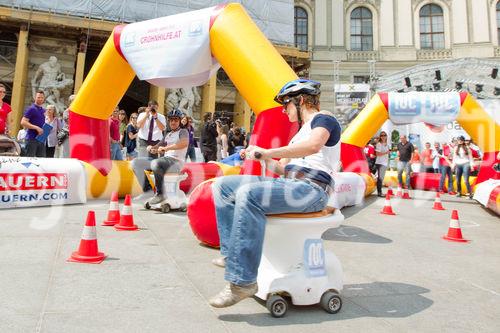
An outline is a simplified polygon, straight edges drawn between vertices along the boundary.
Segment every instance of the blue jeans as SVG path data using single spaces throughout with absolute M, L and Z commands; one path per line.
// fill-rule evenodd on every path
M 256 282 L 257 274 L 262 252 L 266 221 L 266 214 L 274 214 L 290 212 L 313 212 L 322 210 L 328 202 L 328 194 L 318 185 L 301 180 L 278 178 L 271 178 L 256 176 L 226 176 L 218 178 L 212 187 L 216 211 L 217 224 L 221 247 L 221 254 L 226 257 L 225 280 L 238 285 L 244 285 Z
M 410 188 L 410 181 L 411 165 L 409 161 L 399 161 L 397 165 L 398 179 L 398 183 L 401 188 L 403 183 L 402 176 L 404 170 L 406 173 L 406 186 L 409 190 Z
M 472 193 L 470 183 L 469 184 L 470 165 L 467 163 L 462 165 L 458 164 L 456 166 L 456 171 L 457 191 L 459 193 L 461 193 L 461 186 L 462 174 L 463 176 L 467 191 L 469 194 Z
M 111 160 L 123 160 L 122 149 L 120 143 L 112 143 L 110 144 L 111 154 Z
M 449 192 L 453 191 L 452 172 L 451 167 L 449 166 L 441 165 L 440 168 L 440 173 L 441 175 L 439 185 L 439 190 L 440 192 L 443 191 L 444 181 L 445 183 L 445 178 L 448 177 L 448 192 Z

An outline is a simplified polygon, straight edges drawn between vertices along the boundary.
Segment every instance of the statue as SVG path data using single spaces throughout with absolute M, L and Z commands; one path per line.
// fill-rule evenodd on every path
M 67 87 L 73 84 L 73 80 L 66 78 L 65 74 L 61 70 L 61 66 L 55 56 L 50 56 L 48 61 L 41 64 L 35 74 L 31 81 L 33 98 L 38 90 L 43 90 L 45 94 L 47 102 L 56 105 L 57 111 L 61 112 L 66 108 L 60 98 L 61 92 L 63 90 Z
M 166 101 L 167 111 L 171 111 L 172 109 L 176 107 L 184 113 L 192 118 L 193 118 L 193 108 L 199 105 L 201 101 L 201 97 L 199 93 L 197 87 L 184 87 L 182 88 L 175 89 L 170 89 Z
M 180 89 L 172 88 L 174 89 L 169 89 L 169 93 L 166 99 L 166 104 L 167 112 L 169 112 L 174 108 L 178 107 L 179 106 L 180 98 Z

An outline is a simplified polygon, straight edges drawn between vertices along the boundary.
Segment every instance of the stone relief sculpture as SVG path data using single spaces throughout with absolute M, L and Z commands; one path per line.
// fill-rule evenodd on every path
M 184 88 L 170 89 L 166 99 L 167 112 L 176 107 L 178 108 L 187 115 L 193 118 L 193 109 L 201 104 L 201 97 L 198 91 L 198 87 L 182 87 Z
M 66 75 L 62 71 L 58 59 L 54 56 L 50 56 L 48 61 L 41 64 L 35 73 L 31 81 L 33 98 L 38 90 L 43 90 L 45 94 L 47 103 L 55 105 L 58 112 L 62 112 L 67 108 L 61 97 L 61 92 L 66 88 L 73 84 L 73 80 L 66 78 Z

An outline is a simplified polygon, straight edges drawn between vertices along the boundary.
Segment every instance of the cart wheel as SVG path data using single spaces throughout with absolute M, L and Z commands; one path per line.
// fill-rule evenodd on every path
M 342 301 L 340 297 L 335 293 L 331 291 L 327 291 L 322 295 L 320 303 L 322 308 L 327 312 L 333 314 L 339 312 L 342 306 Z
M 150 202 L 145 202 L 144 207 L 144 208 L 148 210 L 152 208 L 151 207 L 149 203 Z
M 161 207 L 161 212 L 164 213 L 168 213 L 170 210 L 170 206 L 167 202 L 165 205 L 164 203 Z
M 183 212 L 186 212 L 187 211 L 187 207 L 186 204 L 181 204 L 179 209 Z
M 270 312 L 272 316 L 276 318 L 280 318 L 284 316 L 286 313 L 288 308 L 288 304 L 287 302 L 282 296 L 278 295 L 272 295 L 267 299 L 266 304 L 267 308 Z

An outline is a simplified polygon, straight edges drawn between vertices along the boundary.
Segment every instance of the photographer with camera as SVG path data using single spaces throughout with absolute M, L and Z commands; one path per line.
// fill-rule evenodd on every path
M 150 100 L 145 110 L 138 115 L 137 124 L 138 133 L 137 138 L 137 146 L 138 158 L 133 160 L 132 167 L 144 192 L 150 190 L 150 186 L 145 178 L 144 170 L 150 169 L 151 161 L 154 159 L 158 158 L 158 154 L 147 149 L 148 146 L 156 146 L 163 138 L 163 132 L 166 127 L 166 117 L 158 112 L 158 103 L 154 100 Z

